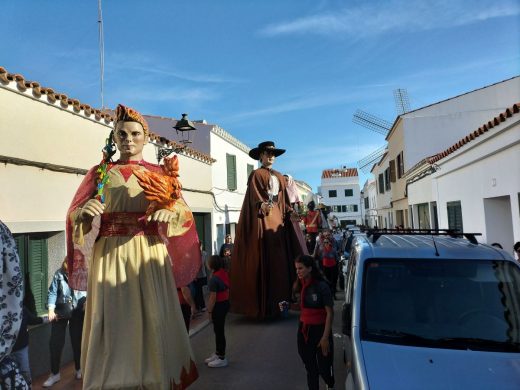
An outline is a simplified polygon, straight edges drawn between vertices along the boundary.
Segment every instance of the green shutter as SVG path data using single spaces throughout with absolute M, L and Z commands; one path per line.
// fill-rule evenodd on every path
M 20 261 L 20 266 L 22 273 L 24 276 L 28 272 L 27 268 L 27 252 L 25 236 L 23 235 L 16 235 L 18 236 L 14 236 Z
M 250 174 L 253 172 L 254 168 L 255 167 L 251 164 L 247 164 L 247 178 L 249 178 Z
M 44 313 L 46 311 L 47 291 L 47 271 L 48 261 L 47 238 L 40 235 L 29 236 L 28 253 L 28 266 L 30 277 L 31 287 L 34 297 L 38 314 Z
M 227 170 L 227 184 L 228 190 L 229 190 L 233 191 L 237 189 L 236 165 L 236 156 L 234 155 L 226 154 Z

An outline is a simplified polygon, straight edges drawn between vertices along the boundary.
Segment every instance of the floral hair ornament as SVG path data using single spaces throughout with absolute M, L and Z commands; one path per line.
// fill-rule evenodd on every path
M 104 190 L 104 186 L 109 182 L 108 171 L 113 164 L 112 161 L 112 157 L 116 152 L 115 142 L 113 141 L 114 133 L 113 129 L 110 133 L 108 138 L 106 139 L 104 148 L 102 149 L 103 157 L 100 163 L 96 172 L 98 173 L 97 184 L 97 192 L 95 197 L 99 202 L 104 203 L 105 201 Z
M 119 104 L 116 109 L 116 117 L 115 126 L 117 126 L 117 123 L 121 121 L 131 121 L 140 123 L 142 125 L 145 135 L 149 135 L 149 128 L 147 122 L 141 114 L 135 110 L 129 107 Z

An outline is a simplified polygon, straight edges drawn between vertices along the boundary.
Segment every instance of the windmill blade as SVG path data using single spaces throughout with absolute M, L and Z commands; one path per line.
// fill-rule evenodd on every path
M 406 89 L 397 89 L 393 91 L 395 104 L 397 113 L 399 115 L 404 114 L 410 111 L 411 110 L 410 105 L 408 94 Z
M 375 132 L 386 136 L 392 127 L 391 123 L 385 120 L 368 113 L 357 109 L 353 116 L 353 122 Z
M 377 149 L 368 155 L 357 162 L 358 165 L 361 171 L 365 173 L 369 173 L 371 168 L 373 164 L 377 162 L 383 155 L 386 151 L 387 147 L 386 145 Z

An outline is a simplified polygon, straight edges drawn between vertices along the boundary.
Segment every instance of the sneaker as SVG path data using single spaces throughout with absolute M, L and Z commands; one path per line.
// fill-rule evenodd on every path
M 82 379 L 82 374 L 81 370 L 75 370 L 75 379 L 78 380 Z
M 51 374 L 48 379 L 44 382 L 42 386 L 45 387 L 51 387 L 61 379 L 60 374 L 61 373 L 56 373 L 58 374 Z
M 206 358 L 204 362 L 207 364 L 208 364 L 213 361 L 219 358 L 216 354 L 212 354 L 210 357 Z
M 228 360 L 225 358 L 218 358 L 208 363 L 208 367 L 216 368 L 221 367 L 226 367 L 228 364 Z

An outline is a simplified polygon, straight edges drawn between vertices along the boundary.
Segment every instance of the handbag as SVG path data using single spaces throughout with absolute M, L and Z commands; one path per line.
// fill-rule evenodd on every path
M 56 303 L 55 309 L 55 313 L 61 321 L 63 319 L 69 320 L 72 316 L 73 308 L 72 297 L 69 296 L 65 297 L 63 293 L 62 287 L 60 281 L 58 288 L 58 297 Z

